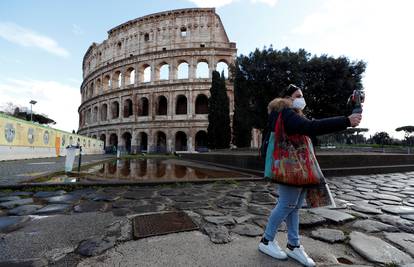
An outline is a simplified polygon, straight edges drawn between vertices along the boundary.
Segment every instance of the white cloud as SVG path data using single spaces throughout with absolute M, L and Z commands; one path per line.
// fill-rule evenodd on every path
M 60 46 L 55 40 L 49 37 L 35 32 L 29 29 L 20 26 L 13 23 L 5 22 L 0 22 L 0 37 L 10 42 L 26 47 L 35 47 L 40 48 L 50 53 L 63 57 L 67 57 L 70 55 L 68 51 Z
M 54 81 L 45 81 L 25 79 L 10 79 L 6 81 L 0 81 L 0 90 L 1 100 L 0 107 L 6 103 L 11 102 L 16 105 L 30 107 L 29 100 L 35 100 L 38 102 L 33 107 L 33 111 L 37 113 L 42 113 L 56 121 L 56 125 L 52 125 L 55 128 L 71 132 L 73 129 L 78 130 L 78 114 L 77 110 L 80 104 L 80 97 L 79 88 L 71 86 Z
M 326 53 L 336 56 L 344 55 L 352 59 L 363 60 L 367 62 L 367 68 L 363 81 L 366 92 L 366 102 L 361 127 L 369 128 L 371 133 L 384 130 L 395 136 L 402 138 L 402 134 L 394 131 L 397 127 L 405 125 L 414 125 L 414 118 L 409 110 L 414 98 L 414 87 L 411 82 L 412 70 L 412 62 L 414 62 L 414 54 L 410 52 L 414 46 L 414 37 L 411 33 L 414 22 L 414 17 L 411 13 L 414 8 L 414 2 L 407 0 L 384 1 L 372 0 L 329 0 L 311 14 L 305 17 L 289 36 L 290 42 L 296 43 L 296 48 L 304 47 L 311 53 Z

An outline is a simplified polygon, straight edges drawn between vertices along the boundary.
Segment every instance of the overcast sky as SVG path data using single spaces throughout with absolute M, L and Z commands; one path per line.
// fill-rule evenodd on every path
M 77 109 L 80 103 L 79 87 L 82 81 L 82 72 L 81 67 L 83 55 L 92 42 L 101 42 L 107 38 L 107 31 L 113 27 L 132 19 L 152 13 L 173 9 L 196 7 L 215 7 L 223 22 L 230 40 L 237 43 L 238 54 L 247 54 L 257 48 L 272 45 L 277 49 L 288 47 L 296 52 L 301 47 L 315 55 L 328 54 L 336 57 L 343 55 L 353 60 L 362 60 L 367 62 L 367 69 L 363 81 L 366 93 L 366 100 L 361 127 L 369 128 L 371 134 L 380 131 L 388 131 L 392 136 L 401 138 L 403 134 L 393 131 L 399 126 L 414 125 L 413 99 L 414 95 L 412 82 L 414 55 L 411 50 L 414 46 L 414 36 L 412 28 L 414 24 L 414 1 L 406 0 L 228 0 L 141 0 L 113 1 L 91 0 L 55 1 L 51 0 L 33 1 L 22 1 L 2 0 L 0 4 L 0 105 L 10 102 L 28 107 L 31 98 L 39 102 L 33 107 L 36 112 L 44 113 L 57 121 L 56 128 L 70 131 L 78 128 L 78 116 Z

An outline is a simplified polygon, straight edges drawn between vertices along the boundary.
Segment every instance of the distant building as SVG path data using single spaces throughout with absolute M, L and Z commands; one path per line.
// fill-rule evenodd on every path
M 212 70 L 224 71 L 226 76 L 230 75 L 228 68 L 235 60 L 237 51 L 235 43 L 230 42 L 221 21 L 214 8 L 192 8 L 162 12 L 138 18 L 122 24 L 108 31 L 108 39 L 99 44 L 93 43 L 86 52 L 83 61 L 83 82 L 81 86 L 82 101 L 79 110 L 79 133 L 105 141 L 106 150 L 117 149 L 130 152 L 151 151 L 192 151 L 205 148 L 207 144 L 208 108 L 208 98 L 210 93 Z M 230 104 L 230 115 L 232 119 L 234 106 L 233 87 L 229 81 L 227 87 Z

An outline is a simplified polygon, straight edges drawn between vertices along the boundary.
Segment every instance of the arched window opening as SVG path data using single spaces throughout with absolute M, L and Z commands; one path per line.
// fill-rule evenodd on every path
M 96 94 L 97 94 L 101 93 L 102 89 L 102 87 L 101 80 L 99 79 L 97 79 L 96 84 Z
M 92 113 L 91 109 L 88 109 L 87 112 L 87 123 L 90 124 L 91 124 L 92 120 Z
M 222 61 L 218 63 L 216 69 L 220 74 L 220 76 L 223 72 L 225 79 L 228 79 L 229 75 L 228 68 L 228 64 Z
M 116 71 L 114 75 L 113 74 L 112 84 L 118 88 L 122 87 L 121 86 L 121 82 L 122 76 L 120 71 Z
M 157 106 L 157 115 L 167 115 L 167 98 L 164 96 L 160 96 L 158 97 Z
M 112 119 L 115 119 L 119 117 L 119 104 L 116 100 L 114 103 L 113 101 L 111 107 Z
M 93 97 L 94 95 L 94 84 L 95 83 L 91 82 L 90 87 L 90 92 L 89 97 Z
M 175 140 L 175 150 L 178 151 L 187 151 L 187 137 L 185 133 L 181 131 L 180 131 L 176 133 Z
M 178 79 L 188 79 L 189 77 L 189 64 L 187 62 L 183 62 L 178 65 Z
M 127 71 L 125 77 L 127 86 L 128 85 L 133 85 L 135 82 L 135 69 L 133 68 L 129 68 Z
M 164 64 L 160 67 L 160 71 L 159 75 L 160 75 L 159 79 L 162 80 L 168 80 L 169 78 L 169 66 L 168 64 Z
M 186 96 L 182 95 L 180 95 L 177 97 L 176 108 L 176 114 L 178 115 L 183 114 L 187 114 L 187 100 Z
M 109 146 L 109 150 L 108 148 L 107 152 L 116 153 L 116 152 L 118 148 L 118 138 L 117 134 L 114 133 L 110 135 Z
M 98 120 L 98 108 L 96 105 L 93 110 L 93 121 L 95 124 Z
M 195 106 L 195 113 L 198 114 L 208 114 L 208 99 L 206 95 L 202 94 L 201 94 L 197 96 Z
M 107 104 L 103 104 L 101 108 L 101 121 L 106 121 L 107 119 L 107 111 L 108 109 Z
M 197 65 L 196 74 L 196 78 L 209 78 L 209 68 L 208 63 L 203 61 L 204 62 L 199 62 Z
M 145 132 L 141 132 L 140 135 L 139 152 L 147 152 L 148 150 L 148 136 Z
M 123 112 L 124 118 L 127 118 L 133 115 L 133 105 L 132 100 L 128 99 L 126 101 L 125 99 L 124 106 L 124 110 Z
M 124 147 L 121 149 L 127 152 L 128 154 L 131 153 L 131 143 L 132 137 L 131 133 L 127 132 L 126 132 L 122 135 L 123 143 L 124 143 Z
M 138 111 L 138 116 L 148 116 L 149 104 L 149 102 L 147 98 L 146 97 L 142 97 L 139 102 Z
M 158 133 L 157 131 L 156 142 L 156 152 L 166 152 L 166 134 L 163 132 L 159 131 Z
M 207 140 L 207 135 L 206 131 L 201 130 L 203 131 L 197 131 L 195 138 L 195 150 L 198 151 L 203 152 L 208 151 L 207 144 L 208 138 Z
M 112 84 L 111 80 L 109 75 L 106 75 L 104 78 L 103 86 L 103 90 L 106 91 L 110 89 Z
M 99 139 L 102 141 L 103 141 L 104 145 L 104 149 L 106 152 L 106 135 L 105 134 L 101 134 Z
M 143 82 L 150 82 L 151 80 L 151 67 L 147 65 L 144 69 L 143 74 Z

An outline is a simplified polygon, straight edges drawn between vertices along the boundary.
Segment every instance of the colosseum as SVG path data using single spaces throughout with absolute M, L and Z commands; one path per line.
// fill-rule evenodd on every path
M 81 87 L 81 104 L 79 108 L 79 129 L 78 133 L 104 141 L 106 151 L 120 150 L 131 153 L 144 152 L 201 151 L 207 147 L 208 103 L 210 92 L 212 71 L 217 70 L 224 74 L 227 79 L 226 84 L 232 118 L 234 105 L 233 86 L 228 80 L 229 74 L 228 68 L 235 60 L 237 51 L 235 43 L 230 42 L 220 18 L 215 12 L 215 8 L 193 8 L 162 12 L 145 16 L 129 21 L 109 30 L 107 39 L 100 44 L 92 43 L 83 59 L 83 81 Z

